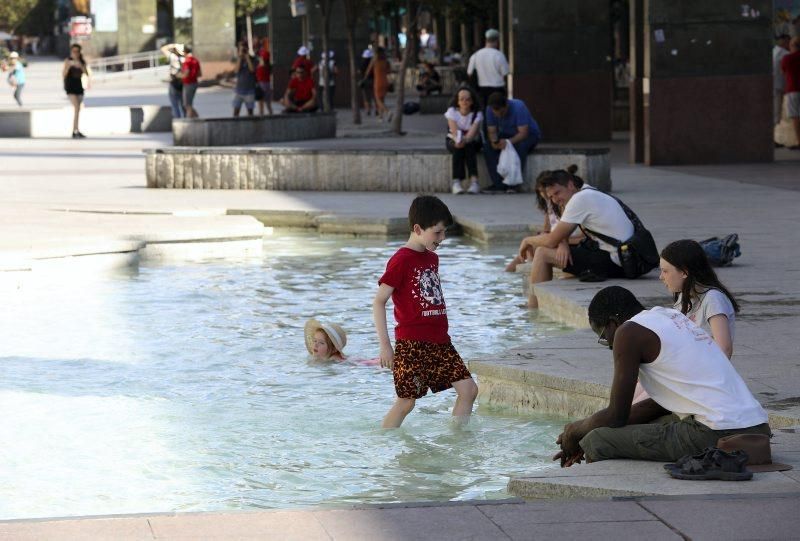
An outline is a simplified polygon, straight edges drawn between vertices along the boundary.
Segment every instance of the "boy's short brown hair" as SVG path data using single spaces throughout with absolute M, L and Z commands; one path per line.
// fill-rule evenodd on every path
M 408 216 L 410 230 L 413 231 L 414 225 L 418 225 L 423 229 L 427 229 L 436 225 L 441 222 L 447 227 L 451 226 L 454 222 L 453 218 L 446 204 L 437 197 L 428 195 L 420 195 L 413 200 L 410 207 Z

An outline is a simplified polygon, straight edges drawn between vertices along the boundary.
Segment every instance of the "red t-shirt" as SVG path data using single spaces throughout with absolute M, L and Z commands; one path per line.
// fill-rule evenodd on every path
M 193 56 L 188 56 L 184 58 L 182 66 L 182 70 L 187 72 L 187 75 L 181 80 L 185 84 L 192 84 L 197 83 L 200 69 L 200 64 L 198 60 Z
M 441 287 L 438 271 L 438 256 L 430 251 L 419 252 L 403 246 L 392 257 L 387 264 L 386 271 L 378 281 L 394 288 L 392 295 L 396 324 L 394 337 L 398 340 L 411 340 L 438 343 L 450 343 L 445 302 Z
M 784 57 L 781 62 L 781 68 L 784 74 L 786 82 L 785 86 L 784 93 L 800 92 L 800 50 L 785 56 Z
M 314 88 L 313 82 L 311 78 L 307 77 L 303 80 L 293 76 L 289 83 L 288 88 L 294 90 L 291 99 L 297 104 L 302 104 L 310 100 L 312 96 Z
M 256 80 L 260 82 L 269 82 L 271 77 L 270 62 L 270 52 L 262 49 L 257 53 L 264 61 L 263 65 L 259 64 L 257 65 L 255 75 L 256 73 Z

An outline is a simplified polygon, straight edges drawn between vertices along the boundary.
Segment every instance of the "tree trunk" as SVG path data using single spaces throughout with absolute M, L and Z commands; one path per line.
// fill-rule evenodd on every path
M 453 36 L 453 22 L 451 18 L 450 8 L 447 8 L 445 15 L 445 40 L 444 49 L 448 54 L 452 54 L 454 49 Z
M 475 18 L 473 21 L 473 45 L 475 50 L 480 49 L 483 43 L 484 39 L 484 28 L 483 21 L 479 19 Z
M 416 52 L 418 40 L 419 6 L 419 0 L 407 0 L 406 4 L 408 17 L 407 38 L 398 80 L 396 85 L 397 91 L 397 100 L 393 122 L 392 131 L 398 135 L 403 135 L 402 127 L 403 113 L 403 107 L 405 95 L 405 82 L 407 71 L 409 66 L 416 66 Z
M 357 52 L 355 42 L 355 28 L 358 20 L 357 15 L 358 7 L 355 0 L 345 0 L 345 13 L 347 32 L 348 48 L 348 52 L 350 71 L 350 83 L 351 105 L 353 116 L 353 122 L 357 125 L 361 124 L 360 100 L 361 92 L 359 84 L 359 78 L 357 62 Z
M 468 31 L 466 23 L 462 22 L 460 25 L 461 51 L 462 56 L 462 60 L 466 63 L 468 59 L 470 54 L 469 41 Z
M 331 0 L 321 0 L 319 5 L 322 13 L 322 50 L 321 54 L 322 64 L 322 79 L 323 83 L 322 90 L 322 98 L 323 112 L 330 112 L 333 104 L 330 103 L 330 96 L 328 90 L 330 81 L 329 58 L 328 59 L 329 50 L 328 43 L 329 33 Z

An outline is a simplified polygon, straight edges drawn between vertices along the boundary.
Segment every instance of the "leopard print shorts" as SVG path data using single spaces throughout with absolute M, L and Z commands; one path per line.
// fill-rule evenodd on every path
M 426 395 L 429 389 L 434 393 L 446 390 L 452 387 L 452 383 L 472 377 L 457 351 L 451 343 L 440 344 L 428 342 L 405 340 L 396 340 L 394 356 L 393 373 L 396 392 L 399 398 L 412 399 L 420 398 Z

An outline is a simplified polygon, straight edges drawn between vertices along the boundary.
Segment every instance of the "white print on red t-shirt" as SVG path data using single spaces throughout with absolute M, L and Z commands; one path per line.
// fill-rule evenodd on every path
M 434 268 L 422 268 L 416 267 L 413 271 L 414 279 L 417 285 L 412 294 L 419 304 L 422 310 L 421 315 L 425 317 L 432 316 L 437 316 L 446 314 L 446 309 L 444 306 L 444 299 L 438 274 Z

